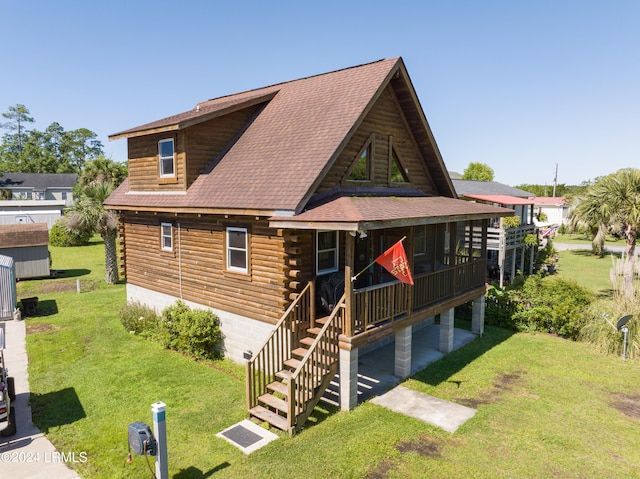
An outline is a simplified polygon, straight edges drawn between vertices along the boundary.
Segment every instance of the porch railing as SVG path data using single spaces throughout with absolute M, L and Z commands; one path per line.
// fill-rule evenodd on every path
M 525 237 L 529 234 L 535 234 L 536 226 L 532 224 L 530 225 L 522 225 L 518 227 L 508 228 L 506 230 L 502 228 L 487 228 L 487 246 L 489 250 L 510 249 L 521 246 Z
M 345 314 L 345 295 L 343 295 L 329 317 L 325 322 L 313 343 L 301 361 L 300 365 L 293 373 L 288 382 L 288 428 L 290 432 L 295 427 L 305 422 L 337 371 L 339 356 L 339 337 L 343 329 Z
M 371 327 L 386 322 L 392 322 L 413 312 L 450 298 L 458 294 L 484 285 L 486 277 L 486 260 L 482 259 L 460 264 L 435 272 L 421 274 L 414 277 L 413 292 L 411 286 L 395 281 L 355 290 L 353 296 L 355 304 L 355 310 L 351 320 L 352 326 L 351 330 L 354 335 L 362 333 Z
M 274 381 L 275 373 L 284 369 L 284 361 L 290 358 L 290 351 L 298 345 L 300 340 L 307 335 L 306 330 L 313 326 L 315 321 L 314 298 L 314 284 L 310 281 L 283 315 L 259 351 L 248 360 L 246 367 L 247 404 L 250 409 L 258 404 L 258 397 L 266 392 L 266 385 Z

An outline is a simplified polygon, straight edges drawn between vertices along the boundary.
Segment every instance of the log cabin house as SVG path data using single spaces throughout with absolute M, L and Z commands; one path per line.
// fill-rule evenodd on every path
M 402 59 L 397 57 L 205 101 L 186 112 L 112 135 L 110 139 L 128 139 L 129 177 L 104 203 L 119 214 L 122 274 L 126 279 L 128 300 L 140 301 L 160 309 L 180 298 L 192 306 L 211 308 L 220 318 L 228 357 L 247 363 L 247 399 L 250 415 L 291 433 L 300 428 L 338 370 L 341 408 L 350 409 L 357 404 L 358 351 L 395 337 L 395 372 L 405 378 L 411 369 L 411 331 L 440 317 L 440 350 L 449 353 L 453 344 L 453 308 L 473 301 L 473 330 L 480 334 L 483 328 L 486 261 L 486 232 L 489 219 L 512 214 L 512 210 L 458 200 Z M 369 265 L 378 255 L 403 237 L 415 285 L 402 284 L 377 265 Z

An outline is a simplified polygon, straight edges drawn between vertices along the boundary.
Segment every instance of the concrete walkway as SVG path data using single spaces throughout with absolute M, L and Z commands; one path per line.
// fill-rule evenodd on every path
M 374 398 L 372 402 L 400 413 L 414 417 L 451 432 L 455 430 L 475 414 L 475 410 L 399 386 L 401 379 L 394 374 L 395 344 L 392 342 L 375 350 L 360 356 L 358 362 L 358 403 Z M 430 325 L 412 333 L 412 360 L 411 375 L 415 374 L 446 355 L 438 350 L 440 329 L 438 325 Z M 458 349 L 476 338 L 476 334 L 466 330 L 455 328 L 453 350 Z M 339 374 L 332 382 L 323 399 L 334 405 L 339 406 Z
M 74 452 L 76 460 L 81 456 L 82 451 L 57 451 L 48 439 L 33 425 L 29 400 L 28 365 L 25 340 L 26 336 L 26 326 L 24 321 L 11 320 L 0 322 L 0 326 L 5 329 L 5 358 L 10 376 L 15 378 L 16 400 L 12 403 L 16 410 L 17 426 L 17 434 L 10 437 L 0 437 L 0 477 L 15 479 L 79 479 L 78 475 L 65 464 L 65 454 L 68 458 Z M 92 459 L 87 457 L 87 462 Z

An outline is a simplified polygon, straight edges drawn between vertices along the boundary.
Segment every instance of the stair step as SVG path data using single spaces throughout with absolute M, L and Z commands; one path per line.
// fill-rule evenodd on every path
M 300 343 L 306 346 L 310 346 L 309 347 L 314 343 L 315 340 L 316 339 L 310 336 L 307 336 L 300 340 Z
M 309 350 L 310 349 L 300 347 L 295 349 L 291 352 L 293 356 L 300 357 L 298 358 L 303 358 Z
M 282 382 L 274 382 L 267 385 L 267 389 L 271 391 L 279 393 L 285 396 L 286 398 L 288 395 L 288 385 Z
M 264 405 L 282 412 L 282 413 L 287 414 L 288 408 L 288 403 L 284 400 L 277 397 L 271 394 L 264 394 L 258 397 L 258 401 Z
M 276 372 L 275 376 L 286 381 L 289 381 L 293 374 L 293 371 L 286 370 L 283 370 Z
M 273 426 L 284 431 L 287 431 L 288 426 L 286 418 L 277 414 L 262 406 L 259 405 L 254 407 L 249 410 L 250 415 L 267 422 Z
M 295 370 L 303 363 L 299 360 L 294 358 L 289 358 L 283 362 L 284 365 L 294 370 Z
M 325 317 L 318 318 L 314 321 L 317 323 L 323 325 L 329 320 L 330 316 L 323 316 Z
M 311 335 L 315 337 L 316 336 L 321 332 L 321 328 L 319 327 L 313 327 L 315 328 L 311 328 L 307 329 L 307 332 Z

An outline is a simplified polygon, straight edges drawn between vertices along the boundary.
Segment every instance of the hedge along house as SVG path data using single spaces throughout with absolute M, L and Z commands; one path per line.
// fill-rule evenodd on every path
M 474 300 L 473 326 L 478 333 L 483 329 L 486 259 L 486 230 L 489 218 L 512 214 L 512 210 L 458 200 L 402 60 L 398 57 L 202 102 L 190 111 L 112 135 L 111 139 L 128 138 L 129 178 L 105 201 L 105 207 L 119 211 L 121 252 L 128 298 L 161 308 L 178 299 L 216 311 L 221 320 L 227 355 L 238 361 L 247 360 L 247 399 L 250 413 L 290 433 L 302 425 L 334 375 L 340 370 L 340 405 L 345 410 L 357 405 L 358 350 L 392 336 L 396 342 L 395 371 L 401 377 L 411 371 L 411 328 L 441 316 L 441 349 L 447 353 L 453 346 L 453 309 Z M 414 286 L 402 284 L 370 261 L 403 237 L 414 279 Z

